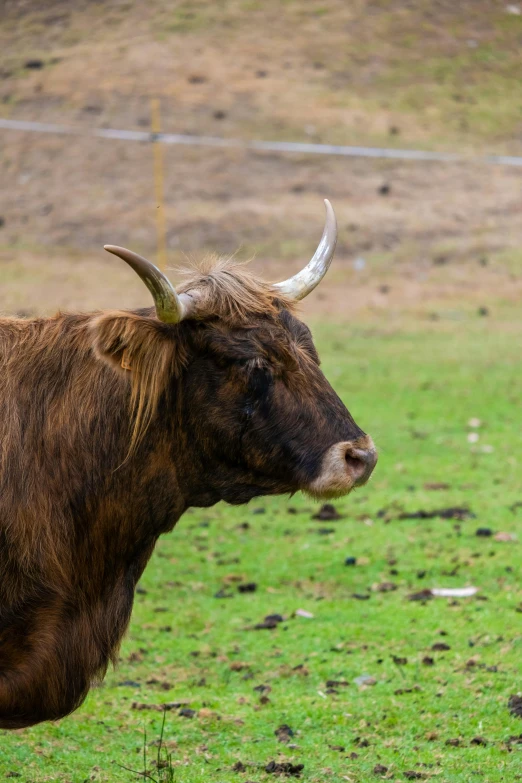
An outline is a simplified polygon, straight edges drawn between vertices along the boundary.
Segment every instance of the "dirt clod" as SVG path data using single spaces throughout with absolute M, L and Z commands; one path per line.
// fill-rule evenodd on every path
M 414 685 L 414 686 L 406 688 L 400 688 L 394 691 L 394 694 L 397 695 L 409 694 L 410 693 L 422 691 L 422 688 L 417 684 Z
M 484 737 L 480 736 L 475 736 L 477 737 L 472 738 L 470 743 L 471 745 L 480 746 L 485 746 L 488 744 L 486 739 Z
M 271 760 L 265 767 L 265 772 L 271 774 L 289 776 L 299 777 L 304 768 L 304 764 L 295 764 L 291 762 L 283 762 L 279 763 Z
M 342 519 L 342 515 L 339 514 L 336 509 L 332 504 L 324 504 L 318 512 L 312 516 L 312 519 L 323 521 L 333 521 Z
M 235 661 L 231 663 L 229 667 L 231 671 L 236 671 L 238 672 L 243 671 L 250 668 L 250 664 L 240 661 Z
M 404 776 L 407 780 L 422 779 L 426 776 L 422 773 L 414 770 L 408 770 L 404 772 Z
M 160 704 L 151 704 L 147 703 L 133 702 L 131 706 L 132 710 L 142 711 L 147 710 L 163 712 L 168 711 L 182 707 L 182 710 L 189 709 L 183 706 L 188 702 L 171 702 Z M 188 710 L 194 714 L 195 714 L 195 710 Z
M 283 724 L 277 728 L 274 733 L 280 743 L 288 743 L 293 736 L 294 736 L 294 732 L 290 726 L 286 724 Z
M 241 761 L 237 761 L 232 767 L 232 771 L 237 772 L 246 772 L 247 768 Z
M 257 583 L 253 582 L 247 582 L 249 583 L 245 583 L 238 585 L 238 589 L 237 587 L 239 593 L 252 593 L 256 591 L 257 589 Z
M 278 614 L 273 614 L 265 617 L 263 621 L 253 626 L 253 630 L 269 629 L 273 629 L 277 627 L 279 623 L 283 622 L 283 617 Z
M 447 740 L 446 739 L 445 745 L 448 746 L 454 747 L 458 747 L 462 744 L 459 738 L 451 738 Z
M 408 595 L 408 600 L 415 601 L 426 601 L 432 599 L 433 595 L 430 589 L 425 589 Z
M 389 768 L 381 764 L 376 764 L 373 769 L 373 773 L 377 775 L 383 775 L 387 773 Z
M 431 648 L 434 651 L 447 651 L 451 649 L 450 645 L 447 644 L 443 642 L 439 642 L 434 644 L 433 644 Z
M 196 712 L 196 711 L 190 708 L 186 707 L 179 710 L 178 715 L 181 717 L 189 718 L 193 718 L 195 716 Z
M 414 512 L 403 512 L 397 517 L 399 520 L 414 519 L 431 519 L 435 518 L 450 519 L 455 519 L 460 521 L 464 521 L 475 517 L 468 507 L 449 507 L 430 511 L 421 510 Z
M 384 582 L 374 585 L 374 591 L 383 593 L 395 591 L 397 589 L 397 585 L 395 583 L 387 581 L 388 582 Z
M 508 707 L 510 712 L 513 716 L 522 718 L 522 696 L 517 694 L 510 696 L 508 700 Z
M 225 589 L 224 588 L 217 591 L 214 595 L 214 597 L 218 599 L 225 599 L 232 598 L 233 594 Z
M 357 561 L 356 557 L 350 556 L 345 559 L 345 565 L 348 566 L 355 566 L 357 562 Z
M 481 527 L 476 530 L 475 535 L 478 537 L 490 537 L 493 535 L 493 531 L 489 528 Z

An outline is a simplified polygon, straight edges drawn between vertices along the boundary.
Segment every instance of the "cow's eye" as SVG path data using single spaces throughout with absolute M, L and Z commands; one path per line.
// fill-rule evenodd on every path
M 265 368 L 256 367 L 250 371 L 249 380 L 249 391 L 254 399 L 265 398 L 269 391 L 272 383 L 272 376 L 269 370 Z

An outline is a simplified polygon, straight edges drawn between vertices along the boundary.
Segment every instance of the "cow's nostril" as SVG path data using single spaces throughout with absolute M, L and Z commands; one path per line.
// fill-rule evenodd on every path
M 356 440 L 339 442 L 332 446 L 324 453 L 319 474 L 306 489 L 317 497 L 338 497 L 348 493 L 355 487 L 365 484 L 369 478 L 377 461 L 377 454 L 372 439 L 368 436 L 362 436 Z
M 355 448 L 349 445 L 345 454 L 345 460 L 349 471 L 352 475 L 355 484 L 359 485 L 365 483 L 372 473 L 377 461 L 377 452 L 373 449 L 368 450 Z
M 345 460 L 348 466 L 355 472 L 363 472 L 366 468 L 366 463 L 362 458 L 352 456 L 351 454 L 347 453 L 345 456 Z

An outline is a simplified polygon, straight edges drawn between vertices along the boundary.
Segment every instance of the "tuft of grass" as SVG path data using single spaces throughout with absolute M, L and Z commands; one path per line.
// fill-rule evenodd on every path
M 126 771 L 144 778 L 144 780 L 149 780 L 153 783 L 173 783 L 175 780 L 175 772 L 172 759 L 172 754 L 165 749 L 164 742 L 164 736 L 166 712 L 164 710 L 159 739 L 156 741 L 157 747 L 156 758 L 149 767 L 148 758 L 147 734 L 144 730 L 143 747 L 143 771 L 136 770 L 122 764 L 117 764 L 117 766 Z

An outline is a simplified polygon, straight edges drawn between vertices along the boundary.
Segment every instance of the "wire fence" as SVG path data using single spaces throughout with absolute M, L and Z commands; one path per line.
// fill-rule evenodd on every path
M 257 151 L 352 157 L 452 163 L 461 162 L 473 162 L 485 164 L 522 167 L 522 156 L 496 155 L 469 156 L 454 152 L 442 152 L 394 148 L 336 145 L 300 142 L 251 140 L 184 134 L 160 133 L 145 131 L 111 128 L 88 128 L 38 122 L 4 119 L 0 118 L 0 129 L 6 130 L 50 134 L 77 136 L 85 136 L 124 141 L 222 148 L 234 148 Z

